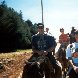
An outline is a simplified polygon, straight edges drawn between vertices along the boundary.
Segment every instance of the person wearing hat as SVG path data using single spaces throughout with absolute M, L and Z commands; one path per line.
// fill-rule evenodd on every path
M 75 40 L 77 40 L 73 43 L 68 45 L 66 51 L 66 57 L 69 61 L 70 62 L 69 73 L 68 71 L 69 78 L 78 78 L 78 31 L 76 31 L 75 34 Z
M 61 76 L 61 69 L 57 63 L 56 59 L 55 58 L 52 54 L 52 52 L 51 54 L 53 47 L 54 49 L 56 44 L 54 43 L 55 41 L 54 42 L 55 39 L 51 36 L 44 34 L 44 25 L 41 23 L 39 23 L 37 24 L 38 28 L 38 33 L 32 36 L 32 48 L 33 54 L 31 58 L 28 60 L 31 61 L 33 57 L 34 57 L 42 56 L 43 55 L 48 57 L 51 63 L 55 70 L 55 73 L 57 77 L 55 78 L 58 78 L 59 75 L 59 78 L 61 78 L 62 74 Z
M 75 42 L 75 34 L 76 30 L 75 27 L 72 27 L 71 32 L 69 35 L 70 39 L 70 44 Z
M 75 35 L 75 31 L 76 31 L 75 27 L 72 27 L 71 32 L 71 34 Z
M 59 43 L 62 44 L 66 44 L 67 45 L 68 44 L 70 39 L 69 38 L 68 34 L 66 34 L 64 33 L 64 29 L 62 28 L 60 29 L 61 35 L 59 37 Z

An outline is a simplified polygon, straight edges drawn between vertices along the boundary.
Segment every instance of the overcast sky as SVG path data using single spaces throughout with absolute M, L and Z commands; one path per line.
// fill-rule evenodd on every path
M 77 30 L 78 28 L 78 0 L 43 0 L 43 7 L 44 23 L 45 27 L 49 27 L 51 33 L 57 38 L 58 38 L 58 37 L 60 33 L 59 34 L 59 29 L 63 27 L 64 29 L 65 27 L 65 33 L 71 32 L 70 31 L 72 26 L 74 26 Z M 41 0 L 5 0 L 8 6 L 8 7 L 12 7 L 13 8 L 18 12 L 21 10 L 23 15 L 23 19 L 25 20 L 30 19 L 34 25 L 34 23 L 37 23 L 41 22 L 42 17 L 41 16 Z M 3 0 L 0 0 L 1 3 Z

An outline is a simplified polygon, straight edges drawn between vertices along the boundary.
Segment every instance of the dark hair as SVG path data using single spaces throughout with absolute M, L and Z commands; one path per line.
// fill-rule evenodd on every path
M 40 27 L 38 26 L 43 26 L 43 27 L 45 26 L 41 23 L 38 23 L 37 26 Z
M 74 27 L 71 28 L 74 29 Z
M 60 33 L 62 29 L 64 32 L 64 29 L 62 28 L 60 28 Z

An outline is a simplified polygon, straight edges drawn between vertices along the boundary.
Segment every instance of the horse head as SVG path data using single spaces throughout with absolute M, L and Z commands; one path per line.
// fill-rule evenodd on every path
M 38 62 L 26 62 L 26 66 L 25 64 L 23 71 L 22 78 L 42 78 L 42 74 L 40 72 L 40 67 Z
M 26 63 L 23 70 L 22 78 L 43 78 L 44 76 L 44 74 L 46 78 L 53 78 L 51 74 L 51 70 L 52 72 L 51 68 L 50 64 L 51 65 L 49 60 L 47 56 L 38 56 L 40 57 L 36 57 L 36 60 L 34 57 L 31 59 L 35 61 L 28 62 L 30 61 L 26 62 Z M 45 71 L 45 74 L 44 73 Z
M 44 55 L 40 56 L 37 58 L 37 61 L 40 66 L 40 72 L 44 78 L 45 75 L 45 78 L 54 78 L 54 69 L 48 57 L 46 56 L 42 56 Z

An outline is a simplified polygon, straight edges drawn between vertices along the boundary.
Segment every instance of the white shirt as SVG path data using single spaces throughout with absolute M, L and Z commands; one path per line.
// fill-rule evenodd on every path
M 73 57 L 72 56 L 72 53 L 74 53 L 76 48 L 78 48 L 78 43 L 74 42 L 73 44 L 72 42 L 72 46 L 74 47 L 70 48 L 70 43 L 67 47 L 66 52 L 66 58 L 69 59 L 67 58 L 71 57 L 73 58 L 72 59 L 74 63 L 78 63 L 78 56 L 77 58 Z

